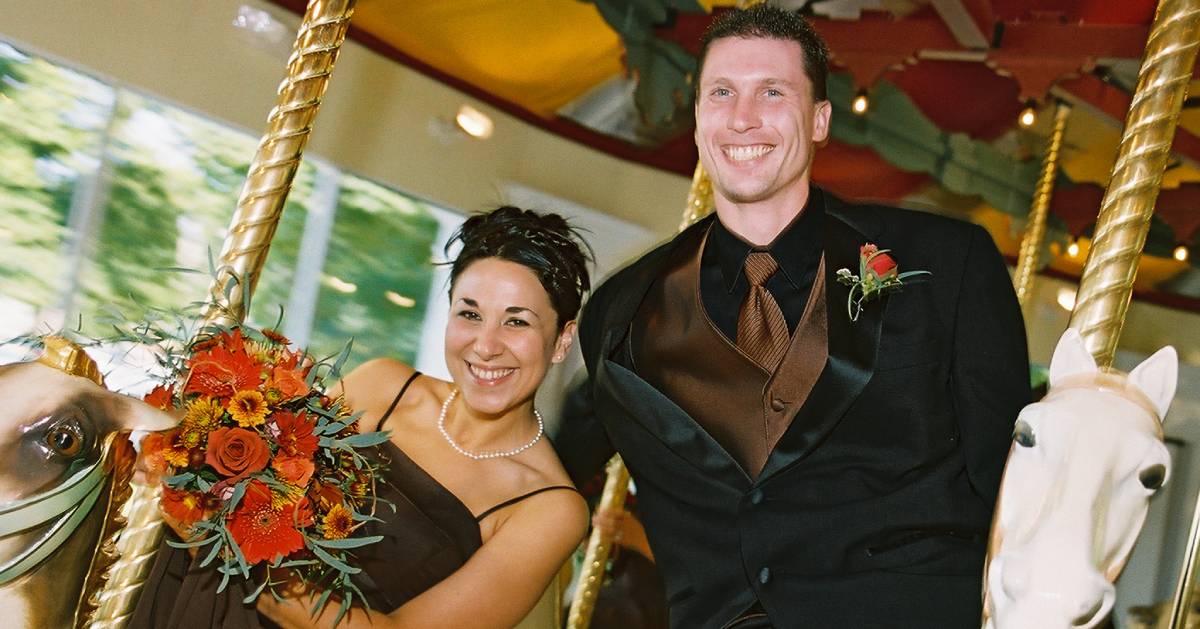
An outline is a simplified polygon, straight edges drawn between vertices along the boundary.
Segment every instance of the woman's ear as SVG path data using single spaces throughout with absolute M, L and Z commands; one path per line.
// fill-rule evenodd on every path
M 577 324 L 576 320 L 572 320 L 565 323 L 557 338 L 554 351 L 551 362 L 555 364 L 563 362 L 565 360 L 574 340 Z

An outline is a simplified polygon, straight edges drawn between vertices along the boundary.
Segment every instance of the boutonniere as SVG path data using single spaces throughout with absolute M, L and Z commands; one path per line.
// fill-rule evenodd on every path
M 906 280 L 915 276 L 932 275 L 928 270 L 917 270 L 900 273 L 896 261 L 888 254 L 890 250 L 880 250 L 875 244 L 867 243 L 860 247 L 860 266 L 858 276 L 846 268 L 838 269 L 836 273 L 839 282 L 850 287 L 847 303 L 847 311 L 851 321 L 856 321 L 862 310 L 863 304 L 888 292 L 900 291 Z

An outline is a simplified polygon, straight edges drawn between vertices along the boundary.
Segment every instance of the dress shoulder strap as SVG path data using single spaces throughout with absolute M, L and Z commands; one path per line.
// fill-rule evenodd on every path
M 412 383 L 422 373 L 418 371 L 414 371 L 410 377 L 406 380 L 389 406 L 378 422 L 375 431 L 382 431 L 384 424 Z
M 508 506 L 512 505 L 531 497 L 547 491 L 556 490 L 567 490 L 579 493 L 576 488 L 566 485 L 554 485 L 540 488 L 507 500 L 486 510 L 475 518 L 477 521 L 481 521 L 493 513 Z

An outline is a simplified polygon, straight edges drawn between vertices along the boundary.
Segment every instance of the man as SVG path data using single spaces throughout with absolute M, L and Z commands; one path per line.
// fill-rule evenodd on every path
M 1029 397 L 1027 352 L 1022 320 L 1004 263 L 987 233 L 975 226 L 937 216 L 882 207 L 848 205 L 809 183 L 815 148 L 829 135 L 831 107 L 825 97 L 826 49 L 804 18 L 779 9 L 761 6 L 720 15 L 703 40 L 695 111 L 700 159 L 713 181 L 716 212 L 619 272 L 594 293 L 581 321 L 581 345 L 590 376 L 585 386 L 593 416 L 568 416 L 556 444 L 577 479 L 597 471 L 616 446 L 636 482 L 641 518 L 665 578 L 672 627 L 978 627 L 986 536 L 1015 417 Z M 868 301 L 837 280 L 839 268 L 858 276 L 865 245 L 891 251 L 871 261 L 885 278 L 899 271 L 924 270 L 931 274 Z

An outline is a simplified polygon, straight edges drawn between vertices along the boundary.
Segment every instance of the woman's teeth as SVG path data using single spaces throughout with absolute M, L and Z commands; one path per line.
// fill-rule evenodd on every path
M 498 369 L 485 369 L 477 367 L 473 365 L 469 365 L 469 370 L 473 376 L 481 380 L 490 381 L 498 380 L 507 376 L 516 370 L 512 368 Z

